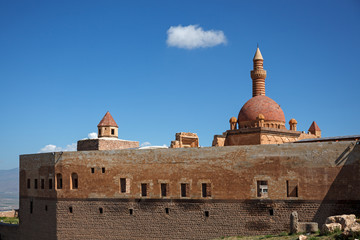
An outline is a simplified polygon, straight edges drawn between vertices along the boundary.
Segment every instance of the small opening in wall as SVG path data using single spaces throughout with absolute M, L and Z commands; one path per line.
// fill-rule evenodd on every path
M 29 179 L 27 179 L 27 188 L 30 189 L 31 185 L 31 180 Z
M 101 129 L 98 129 L 98 136 L 101 136 Z
M 48 207 L 49 206 L 45 205 L 45 211 L 48 211 Z
M 169 208 L 165 208 L 165 213 L 168 214 L 169 214 Z
M 95 169 L 93 168 L 91 168 L 91 173 L 94 173 L 95 171 Z
M 204 213 L 205 217 L 209 217 L 209 211 L 205 211 Z
M 129 214 L 132 215 L 133 215 L 133 209 L 129 209 Z
M 73 213 L 73 208 L 71 207 L 69 207 L 69 212 L 72 213 Z
M 120 192 L 122 193 L 126 193 L 126 178 L 120 178 Z
M 103 166 L 102 170 L 102 173 L 105 173 L 105 168 Z
M 147 195 L 147 184 L 146 183 L 142 183 L 141 186 L 141 196 L 146 197 Z
M 103 208 L 99 208 L 99 213 L 102 214 L 103 212 Z
M 44 179 L 41 179 L 41 189 L 44 189 L 45 186 Z
M 34 188 L 37 189 L 38 187 L 38 180 L 36 179 L 34 179 Z
M 273 209 L 269 209 L 269 213 L 271 217 L 272 216 L 274 215 L 274 210 Z
M 168 188 L 168 184 L 166 183 L 161 183 L 161 195 L 162 197 L 166 197 L 167 196 Z
M 52 189 L 53 185 L 52 187 L 52 179 L 49 179 L 49 189 Z
M 187 183 L 181 183 L 181 197 L 188 197 L 189 193 L 189 184 Z
M 114 135 L 115 133 L 114 129 L 111 129 L 111 135 Z

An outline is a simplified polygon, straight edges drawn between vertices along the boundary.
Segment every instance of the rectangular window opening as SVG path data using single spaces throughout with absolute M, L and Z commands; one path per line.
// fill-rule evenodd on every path
M 31 187 L 31 180 L 29 179 L 27 179 L 27 188 L 30 189 Z
M 45 205 L 45 211 L 48 211 L 48 207 L 49 206 Z
M 38 187 L 38 180 L 36 179 L 34 179 L 34 188 L 37 189 Z
M 115 134 L 115 130 L 113 129 L 111 129 L 111 135 L 114 135 Z
M 95 169 L 93 168 L 91 168 L 91 173 L 94 173 L 95 171 Z
M 45 184 L 44 179 L 41 179 L 41 189 L 44 189 L 45 188 Z
M 120 178 L 120 192 L 122 193 L 126 193 L 126 178 Z
M 267 197 L 268 195 L 268 183 L 269 182 L 261 180 L 263 181 L 257 181 L 257 196 L 260 197 Z
M 101 136 L 101 129 L 98 129 L 98 136 Z
M 105 168 L 103 166 L 102 170 L 102 173 L 105 173 Z
M 165 208 L 165 213 L 168 214 L 169 214 L 169 208 Z
M 133 215 L 133 209 L 129 209 L 129 214 L 132 215 Z
M 189 195 L 189 184 L 187 183 L 181 183 L 181 197 L 188 197 Z
M 52 184 L 52 179 L 49 179 L 49 189 L 52 189 L 53 185 Z
M 72 213 L 73 213 L 73 208 L 71 207 L 69 207 L 69 212 Z
M 295 180 L 288 180 L 286 181 L 287 187 L 287 197 L 298 197 L 298 182 Z
M 168 193 L 168 184 L 166 183 L 161 183 L 161 195 L 162 197 L 166 197 Z
M 274 210 L 273 209 L 269 209 L 269 213 L 271 217 L 272 216 L 274 215 Z
M 147 184 L 146 183 L 142 183 L 141 186 L 141 196 L 146 197 L 147 195 Z
M 209 211 L 205 211 L 204 213 L 205 217 L 209 217 Z
M 103 208 L 99 208 L 99 213 L 102 214 L 103 212 Z
M 211 183 L 202 183 L 202 197 L 211 197 Z

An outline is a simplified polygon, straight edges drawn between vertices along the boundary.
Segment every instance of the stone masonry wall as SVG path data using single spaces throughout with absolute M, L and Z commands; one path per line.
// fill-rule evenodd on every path
M 289 216 L 292 211 L 298 211 L 301 221 L 315 221 L 321 224 L 328 215 L 351 213 L 359 214 L 360 192 L 356 190 L 360 184 L 358 176 L 360 169 L 360 144 L 348 142 L 313 143 L 249 146 L 214 147 L 210 148 L 129 150 L 66 152 L 62 153 L 25 155 L 20 157 L 20 190 L 21 194 L 20 209 L 21 234 L 33 234 L 40 239 L 54 239 L 54 231 L 60 239 L 97 239 L 144 239 L 165 239 L 171 234 L 174 239 L 207 239 L 227 235 L 264 234 L 289 231 Z M 46 168 L 50 175 L 62 173 L 63 189 L 26 189 L 26 177 L 36 178 L 45 177 Z M 257 181 L 266 181 L 268 188 L 267 196 L 258 197 Z M 287 181 L 297 184 L 297 196 L 288 196 Z M 211 184 L 211 195 L 204 197 L 202 193 L 202 183 Z M 181 183 L 187 183 L 189 187 L 189 196 L 181 197 Z M 78 177 L 78 189 L 71 189 L 71 177 L 74 172 Z M 168 192 L 166 197 L 161 195 L 161 183 L 168 183 Z M 28 213 L 31 199 L 34 205 L 41 213 Z M 141 183 L 147 183 L 147 196 L 141 196 Z M 121 192 L 120 178 L 126 178 L 126 192 Z M 131 208 L 134 214 L 129 216 Z M 46 204 L 49 211 L 44 211 Z M 170 214 L 165 214 L 168 207 Z M 209 217 L 204 216 L 208 210 Z

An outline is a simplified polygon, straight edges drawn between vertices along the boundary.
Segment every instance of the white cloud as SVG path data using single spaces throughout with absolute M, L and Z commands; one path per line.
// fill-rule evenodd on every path
M 88 138 L 90 139 L 94 139 L 98 138 L 98 136 L 96 132 L 92 132 L 88 134 Z
M 226 44 L 227 42 L 226 38 L 223 31 L 217 30 L 212 30 L 204 31 L 200 26 L 196 25 L 183 26 L 179 25 L 180 26 L 171 26 L 167 31 L 167 45 L 173 47 L 183 48 L 188 49 L 211 47 L 221 44 Z
M 151 143 L 149 142 L 145 142 L 141 144 L 140 147 L 142 147 L 151 146 Z
M 77 149 L 77 144 L 75 143 L 71 143 L 73 144 L 68 145 L 64 148 L 56 146 L 57 145 L 53 145 L 51 144 L 47 145 L 40 150 L 39 153 L 49 152 L 53 152 L 68 151 L 76 151 Z

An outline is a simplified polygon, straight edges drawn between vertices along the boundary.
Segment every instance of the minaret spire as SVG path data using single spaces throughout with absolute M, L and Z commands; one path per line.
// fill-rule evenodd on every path
M 263 59 L 262 55 L 258 46 L 257 45 L 257 49 L 253 59 L 253 69 L 251 72 L 251 77 L 253 81 L 253 97 L 260 95 L 265 95 L 265 86 L 266 70 L 263 69 Z

